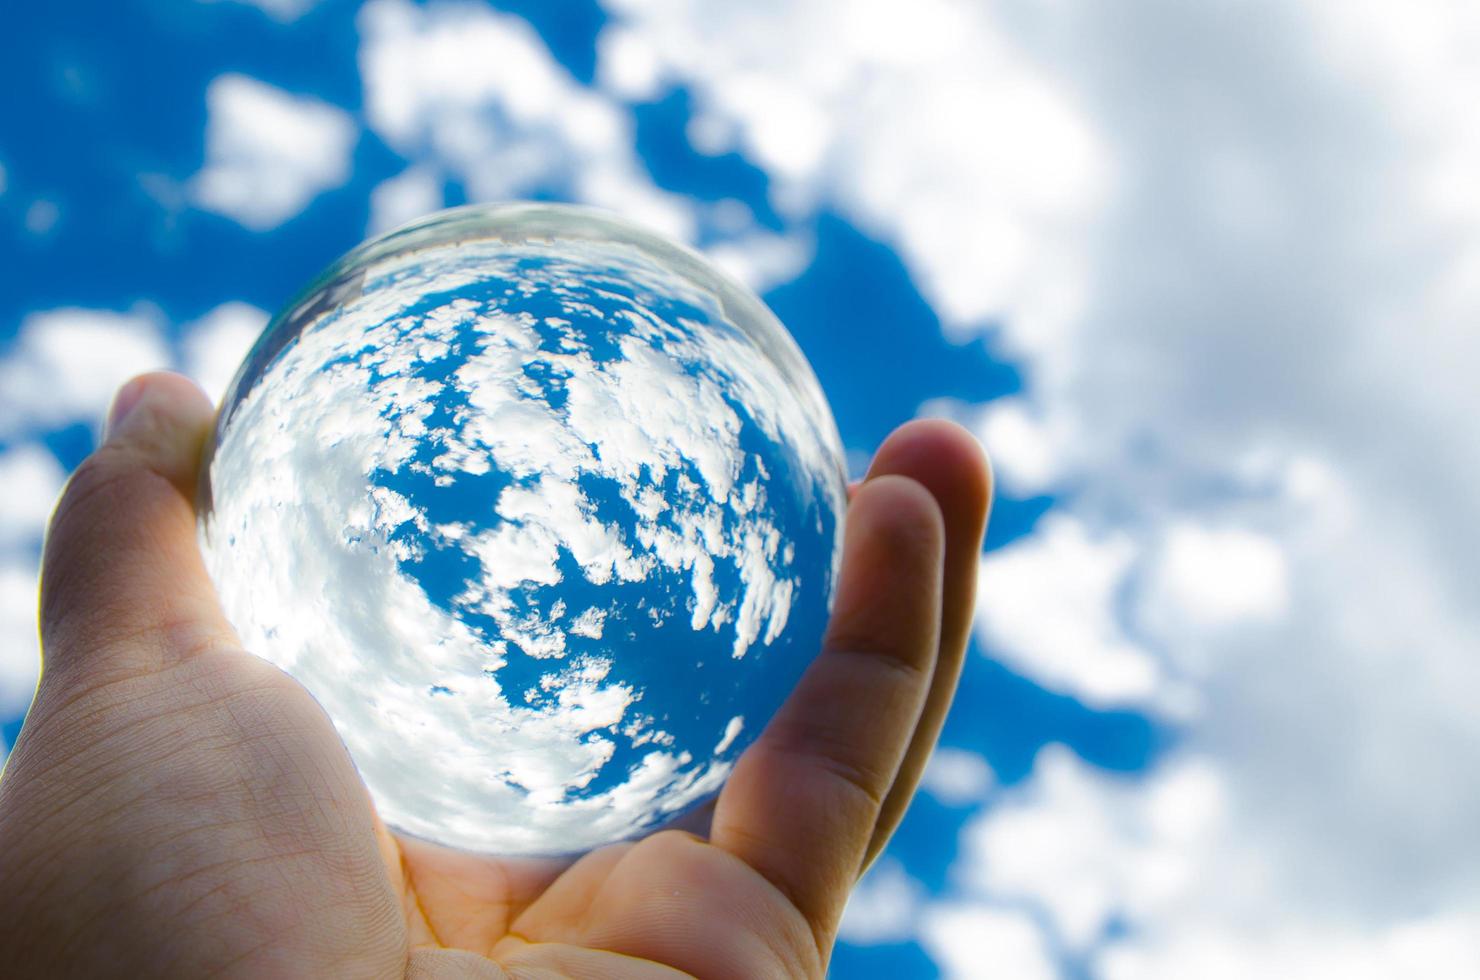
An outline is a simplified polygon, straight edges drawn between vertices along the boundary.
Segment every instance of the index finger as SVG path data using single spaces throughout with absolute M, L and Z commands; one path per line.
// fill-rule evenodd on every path
M 754 745 L 742 756 L 719 798 L 710 832 L 710 842 L 740 857 L 773 883 L 805 916 L 824 956 L 874 833 L 879 814 L 917 726 L 930 687 L 940 628 L 944 528 L 940 508 L 928 490 L 907 477 L 892 475 L 871 479 L 858 490 L 848 512 L 842 569 L 834 611 L 821 653 Z

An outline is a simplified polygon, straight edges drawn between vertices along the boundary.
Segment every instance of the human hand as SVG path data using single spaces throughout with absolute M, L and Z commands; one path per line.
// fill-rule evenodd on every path
M 74 474 L 52 520 L 43 564 L 41 613 L 44 665 L 38 693 L 0 783 L 0 961 L 16 976 L 600 977 L 822 976 L 847 895 L 901 819 L 949 706 L 969 632 L 976 563 L 990 497 L 990 478 L 978 446 L 947 422 L 913 422 L 890 436 L 849 506 L 842 575 L 824 648 L 774 720 L 741 759 L 715 805 L 708 841 L 676 830 L 594 851 L 567 867 L 452 853 L 386 830 L 328 718 L 300 684 L 241 648 L 220 610 L 196 544 L 193 488 L 212 409 L 197 389 L 179 376 L 150 374 L 121 390 L 106 442 Z

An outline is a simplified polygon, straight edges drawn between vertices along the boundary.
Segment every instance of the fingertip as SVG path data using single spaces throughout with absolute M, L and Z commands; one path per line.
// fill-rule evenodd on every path
M 201 388 L 191 379 L 181 374 L 159 371 L 136 376 L 120 388 L 110 409 L 100 449 L 113 453 L 122 452 L 169 480 L 188 496 L 193 496 L 200 450 L 214 417 L 214 406 Z
M 851 507 L 845 535 L 843 570 L 824 646 L 830 649 L 884 647 L 908 652 L 908 658 L 918 660 L 922 670 L 934 652 L 939 626 L 939 605 L 946 531 L 939 505 L 928 489 L 910 478 L 890 474 L 868 480 L 859 490 Z
M 871 539 L 875 547 L 886 546 L 893 550 L 923 548 L 937 555 L 944 537 L 944 520 L 939 502 L 928 488 L 913 478 L 897 474 L 886 474 L 866 480 L 855 492 L 849 510 L 847 535 Z
M 210 418 L 215 410 L 211 400 L 194 380 L 182 374 L 166 371 L 154 371 L 135 376 L 119 388 L 110 407 L 104 432 L 104 442 L 128 438 L 146 428 L 160 427 L 193 427 Z
M 983 445 L 972 432 L 956 422 L 938 418 L 913 419 L 897 428 L 884 440 L 869 469 L 870 478 L 890 472 L 912 476 L 940 496 L 946 495 L 983 508 L 989 504 L 995 483 L 990 459 Z

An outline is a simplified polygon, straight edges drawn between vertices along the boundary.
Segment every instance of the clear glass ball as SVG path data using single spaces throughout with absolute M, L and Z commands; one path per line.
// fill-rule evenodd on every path
M 817 652 L 834 594 L 847 492 L 837 429 L 814 376 L 791 338 L 758 298 L 691 251 L 603 213 L 567 206 L 522 204 L 451 209 L 364 244 L 336 263 L 265 329 L 226 394 L 202 470 L 200 536 L 207 566 L 244 645 L 301 681 L 329 714 L 389 826 L 455 848 L 504 855 L 562 855 L 641 835 L 682 818 L 710 800 Z

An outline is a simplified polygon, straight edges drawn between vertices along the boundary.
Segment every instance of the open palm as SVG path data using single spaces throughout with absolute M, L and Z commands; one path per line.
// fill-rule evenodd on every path
M 675 830 L 593 851 L 571 865 L 471 856 L 391 833 L 381 823 L 328 718 L 302 687 L 270 665 L 243 652 L 223 617 L 196 547 L 191 499 L 210 406 L 188 381 L 153 374 L 124 387 L 106 443 L 73 476 L 48 533 L 42 588 L 43 673 L 38 695 L 0 783 L 0 959 L 19 976 L 716 977 L 821 976 L 847 895 L 901 818 L 949 705 L 969 629 L 975 565 L 991 492 L 985 463 L 971 438 L 947 423 L 912 423 L 886 441 L 850 506 L 839 592 L 824 648 L 787 703 L 740 761 L 715 805 L 708 839 Z

